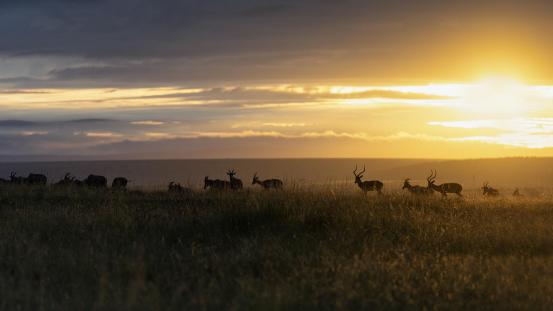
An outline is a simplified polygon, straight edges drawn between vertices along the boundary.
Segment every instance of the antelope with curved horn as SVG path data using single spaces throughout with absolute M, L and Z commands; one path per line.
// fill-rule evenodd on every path
M 265 190 L 274 189 L 282 189 L 283 185 L 282 181 L 278 179 L 274 179 L 260 180 L 256 172 L 253 177 L 252 184 L 253 185 L 258 184 L 262 186 Z
M 204 189 L 210 188 L 212 190 L 224 190 L 231 189 L 231 184 L 229 181 L 219 180 L 220 179 L 213 180 L 208 178 L 210 177 L 206 176 L 205 175 L 204 182 Z
M 405 179 L 404 182 L 402 189 L 407 189 L 411 194 L 416 195 L 431 195 L 433 192 L 432 188 L 428 187 L 425 187 L 417 185 L 414 186 L 410 184 L 410 179 Z M 427 181 L 429 181 L 431 176 L 429 176 L 428 178 L 427 176 Z
M 438 185 L 435 184 L 435 179 L 437 175 L 437 171 L 432 171 L 431 169 L 431 174 L 427 179 L 428 184 L 428 188 L 429 188 L 442 194 L 443 197 L 447 197 L 447 193 L 454 193 L 461 197 L 462 197 L 462 185 L 457 183 L 446 183 Z
M 381 194 L 381 191 L 384 185 L 381 181 L 376 180 L 366 181 L 362 181 L 363 174 L 366 170 L 364 166 L 362 171 L 358 173 L 357 170 L 357 164 L 355 168 L 353 171 L 353 173 L 355 177 L 355 182 L 358 186 L 364 193 L 366 195 L 368 191 L 375 191 L 379 194 Z
M 484 196 L 493 197 L 499 196 L 499 191 L 489 186 L 488 182 L 485 182 L 482 187 L 483 193 Z
M 65 177 L 53 185 L 60 186 L 81 186 L 83 185 L 83 181 L 77 179 L 69 173 L 67 173 L 63 176 Z
M 243 184 L 241 180 L 235 177 L 236 173 L 234 169 L 226 171 L 228 176 L 229 176 L 231 188 L 233 190 L 239 190 L 243 188 Z

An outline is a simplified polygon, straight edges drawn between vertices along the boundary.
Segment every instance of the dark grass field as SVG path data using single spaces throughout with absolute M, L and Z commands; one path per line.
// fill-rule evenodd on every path
M 278 192 L 246 191 L 235 193 L 197 192 L 184 195 L 133 191 L 117 193 L 84 189 L 5 187 L 0 189 L 0 310 L 198 310 L 261 309 L 265 310 L 454 309 L 550 309 L 553 301 L 553 197 L 545 196 L 515 200 L 511 198 L 485 199 L 471 193 L 464 199 L 441 199 L 438 195 L 428 199 L 416 199 L 400 192 L 366 197 L 348 187 L 286 190 Z

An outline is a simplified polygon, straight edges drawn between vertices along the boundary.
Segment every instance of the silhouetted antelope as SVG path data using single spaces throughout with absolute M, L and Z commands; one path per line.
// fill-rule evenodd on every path
M 124 177 L 117 177 L 113 179 L 112 184 L 112 188 L 117 190 L 121 190 L 126 189 L 126 187 L 128 183 L 128 179 Z
M 486 196 L 492 197 L 499 196 L 499 192 L 498 190 L 491 187 L 490 187 L 488 183 L 484 183 L 482 188 L 481 188 L 483 191 L 483 195 Z
M 168 192 L 171 193 L 176 193 L 180 194 L 185 193 L 191 193 L 192 191 L 191 189 L 184 187 L 179 183 L 177 183 L 173 181 L 171 181 L 168 186 Z
M 269 189 L 282 189 L 283 185 L 282 181 L 278 179 L 269 179 L 261 181 L 257 175 L 257 173 L 255 173 L 253 177 L 252 184 L 253 185 L 257 184 L 261 185 L 264 189 L 268 190 Z
M 229 176 L 231 188 L 233 190 L 238 190 L 243 188 L 243 184 L 241 180 L 237 178 L 233 177 L 237 174 L 236 173 L 234 169 L 226 171 L 228 176 Z
M 107 181 L 106 177 L 97 175 L 92 175 L 91 173 L 83 182 L 84 184 L 89 187 L 100 188 L 107 188 Z
M 30 185 L 46 185 L 47 183 L 47 178 L 45 175 L 41 174 L 36 174 L 30 173 L 27 178 L 24 179 L 24 183 Z
M 515 197 L 520 198 L 525 196 L 520 193 L 518 188 L 516 188 L 513 193 L 513 195 L 512 193 L 513 197 Z
M 462 197 L 462 185 L 457 183 L 445 183 L 440 185 L 436 185 L 435 183 L 435 179 L 437 175 L 437 171 L 431 171 L 431 174 L 429 178 L 427 178 L 428 186 L 429 188 L 442 194 L 442 196 L 447 197 L 447 193 L 454 193 Z
M 215 180 L 211 180 L 207 175 L 204 179 L 204 189 L 211 188 L 209 189 L 218 190 L 226 190 L 231 189 L 231 183 L 228 181 L 221 180 L 217 179 Z
M 429 195 L 433 193 L 433 190 L 430 188 L 417 185 L 414 186 L 409 183 L 410 179 L 405 179 L 404 182 L 402 189 L 407 189 L 411 194 L 416 195 Z
M 23 184 L 25 182 L 25 178 L 21 176 L 17 176 L 16 172 L 11 171 L 13 172 L 10 173 L 10 182 L 13 184 Z
M 64 178 L 57 182 L 55 185 L 60 186 L 82 186 L 83 184 L 83 182 L 77 179 L 69 173 L 64 174 Z
M 364 193 L 366 195 L 368 191 L 375 191 L 379 194 L 381 194 L 381 191 L 384 185 L 383 183 L 377 180 L 366 181 L 362 181 L 363 174 L 366 170 L 364 165 L 362 172 L 357 173 L 357 164 L 353 172 L 353 173 L 355 177 L 355 182 L 358 186 Z

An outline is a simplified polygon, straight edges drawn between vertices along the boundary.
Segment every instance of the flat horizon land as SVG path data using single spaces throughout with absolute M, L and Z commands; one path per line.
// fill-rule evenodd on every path
M 11 171 L 25 176 L 30 173 L 39 173 L 47 175 L 50 184 L 60 180 L 68 172 L 80 179 L 84 178 L 90 174 L 104 175 L 110 180 L 121 175 L 131 180 L 129 187 L 134 189 L 155 190 L 164 190 L 171 180 L 193 188 L 203 187 L 203 180 L 205 176 L 227 180 L 226 171 L 231 168 L 237 171 L 237 177 L 242 179 L 246 187 L 260 187 L 251 185 L 253 173 L 258 173 L 261 179 L 276 178 L 284 180 L 286 184 L 304 186 L 325 185 L 339 183 L 355 187 L 352 171 L 357 165 L 360 169 L 365 166 L 364 180 L 376 179 L 385 182 L 384 191 L 395 191 L 401 188 L 404 179 L 409 178 L 416 184 L 426 185 L 426 178 L 432 169 L 437 171 L 437 183 L 450 182 L 459 182 L 467 189 L 476 189 L 481 187 L 484 182 L 488 182 L 493 186 L 510 190 L 516 188 L 538 189 L 553 187 L 553 157 L 511 157 L 507 158 L 463 159 L 397 159 L 375 158 L 307 158 L 263 159 L 193 159 L 171 160 L 113 160 L 91 161 L 64 161 L 0 162 L 0 178 L 8 178 Z
M 7 185 L 0 188 L 0 310 L 35 310 L 84 309 L 107 310 L 257 309 L 290 310 L 428 309 L 548 309 L 553 301 L 553 191 L 515 199 L 507 193 L 497 198 L 485 198 L 475 191 L 466 193 L 464 198 L 450 197 L 444 200 L 437 194 L 427 198 L 417 198 L 395 190 L 378 197 L 375 193 L 364 197 L 358 189 L 345 186 L 331 185 L 314 189 L 306 188 L 266 191 L 254 188 L 236 192 L 197 191 L 181 194 L 171 194 L 164 191 L 116 191 L 81 188 L 39 187 Z

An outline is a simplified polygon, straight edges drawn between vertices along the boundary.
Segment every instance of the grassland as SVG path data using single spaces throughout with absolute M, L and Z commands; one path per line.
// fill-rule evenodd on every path
M 247 191 L 236 193 L 197 192 L 183 195 L 133 191 L 118 193 L 80 189 L 5 187 L 0 189 L 0 310 L 177 310 L 266 309 L 270 310 L 399 309 L 549 309 L 553 302 L 553 197 L 547 196 L 514 200 L 510 198 L 486 199 L 470 195 L 464 199 L 418 199 L 399 193 L 366 197 L 348 187 L 330 187 L 323 189 L 298 189 L 279 192 Z

